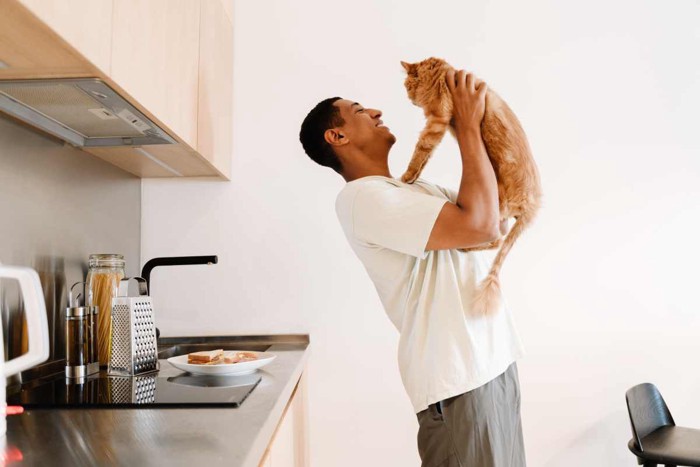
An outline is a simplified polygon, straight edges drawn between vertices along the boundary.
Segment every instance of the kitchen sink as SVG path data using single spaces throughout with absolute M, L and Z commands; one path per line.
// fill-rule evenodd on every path
M 264 352 L 272 346 L 269 344 L 248 344 L 244 342 L 233 342 L 199 343 L 167 344 L 163 345 L 159 345 L 158 354 L 158 359 L 166 359 L 175 356 L 201 351 L 205 351 L 218 349 L 231 350 L 247 350 Z

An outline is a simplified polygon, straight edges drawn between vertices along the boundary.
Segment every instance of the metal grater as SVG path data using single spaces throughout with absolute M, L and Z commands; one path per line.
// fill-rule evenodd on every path
M 139 277 L 121 279 L 118 295 L 112 299 L 111 352 L 108 369 L 109 375 L 129 376 L 158 370 L 157 344 L 153 310 L 151 299 L 147 294 L 146 280 Z M 130 280 L 136 280 L 139 285 L 139 296 L 133 297 L 128 297 L 128 285 Z
M 157 375 L 141 375 L 133 377 L 113 377 L 109 378 L 110 397 L 110 402 L 114 404 L 138 404 L 155 403 L 156 381 Z

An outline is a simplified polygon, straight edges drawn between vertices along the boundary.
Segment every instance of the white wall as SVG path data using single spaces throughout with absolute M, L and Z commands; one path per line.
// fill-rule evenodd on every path
M 506 294 L 516 316 L 528 354 L 519 364 L 523 397 L 522 411 L 529 466 L 637 465 L 625 446 L 631 435 L 624 400 L 624 390 L 641 381 L 654 381 L 667 399 L 677 423 L 700 427 L 698 357 L 700 353 L 700 318 L 696 298 L 700 252 L 696 242 L 700 209 L 700 145 L 696 137 L 700 96 L 698 1 L 498 1 L 460 2 L 243 0 L 234 2 L 235 41 L 233 181 L 229 183 L 146 180 L 143 192 L 143 260 L 158 255 L 219 254 L 220 264 L 214 267 L 166 268 L 154 272 L 154 294 L 164 335 L 310 332 L 313 349 L 309 367 L 313 466 L 419 466 L 415 437 L 418 426 L 398 374 L 396 356 L 397 337 L 360 262 L 350 250 L 334 215 L 334 200 L 344 180 L 307 159 L 298 141 L 299 125 L 310 108 L 322 98 L 338 95 L 384 110 L 383 120 L 399 138 L 389 158 L 393 176 L 401 176 L 423 122 L 421 112 L 405 98 L 400 60 L 418 60 L 431 55 L 443 56 L 456 66 L 473 70 L 508 101 L 526 128 L 543 180 L 544 206 L 535 226 L 519 241 L 507 261 L 502 277 Z M 460 167 L 456 144 L 448 140 L 423 172 L 426 179 L 458 189 Z

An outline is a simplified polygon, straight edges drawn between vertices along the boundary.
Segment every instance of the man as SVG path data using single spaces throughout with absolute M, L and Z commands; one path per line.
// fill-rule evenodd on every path
M 504 299 L 498 312 L 483 316 L 472 313 L 471 300 L 481 279 L 486 276 L 490 265 L 482 251 L 462 252 L 457 250 L 493 241 L 505 232 L 507 224 L 499 221 L 498 194 L 495 174 L 486 152 L 480 129 L 485 107 L 486 84 L 461 70 L 449 73 L 446 79 L 454 104 L 453 120 L 462 159 L 462 176 L 458 193 L 419 179 L 412 185 L 393 178 L 388 168 L 388 154 L 396 139 L 380 118 L 381 112 L 341 98 L 325 99 L 308 114 L 301 127 L 300 140 L 306 152 L 316 163 L 335 169 L 347 182 L 336 198 L 336 212 L 347 239 L 373 281 L 388 316 L 399 332 L 399 366 L 402 379 L 419 421 L 418 448 L 423 466 L 474 467 L 524 467 L 525 459 L 520 414 L 520 394 L 516 362 L 524 352 L 509 310 Z

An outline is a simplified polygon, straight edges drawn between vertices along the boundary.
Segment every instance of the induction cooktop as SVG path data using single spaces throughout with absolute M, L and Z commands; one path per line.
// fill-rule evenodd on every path
M 166 408 L 201 407 L 239 407 L 261 380 L 260 372 L 246 375 L 234 376 L 194 375 L 176 369 L 165 360 L 159 360 L 160 371 L 129 377 L 107 375 L 105 370 L 85 378 L 67 378 L 61 373 L 26 383 L 14 391 L 8 388 L 7 405 L 20 405 L 28 409 L 39 408 L 139 408 L 156 407 Z

